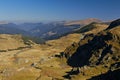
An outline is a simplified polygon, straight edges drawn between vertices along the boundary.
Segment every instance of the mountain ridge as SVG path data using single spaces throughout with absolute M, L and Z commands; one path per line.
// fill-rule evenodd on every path
M 102 21 L 96 18 L 88 18 L 83 20 L 79 20 L 67 22 L 66 21 L 65 25 L 84 25 L 82 26 L 87 25 L 93 22 L 100 22 L 98 23 L 102 22 Z
M 2 33 L 3 31 L 5 35 L 5 33 L 10 34 L 20 34 L 21 31 L 21 34 L 26 36 L 27 34 L 27 36 L 40 37 L 48 40 L 50 39 L 54 39 L 58 38 L 63 35 L 74 31 L 74 30 L 78 29 L 82 26 L 84 26 L 90 23 L 95 22 L 101 22 L 101 21 L 97 19 L 94 19 L 90 18 L 92 19 L 87 19 L 83 20 L 70 22 L 62 21 L 47 23 L 28 23 L 18 24 L 10 23 L 0 24 L 1 28 L 2 29 L 0 29 Z M 68 23 L 72 24 L 70 23 L 74 23 L 76 24 L 68 25 L 66 24 L 70 24 Z M 4 31 L 1 30 L 5 29 L 4 30 Z M 1 27 L 4 26 L 3 28 Z
M 94 35 L 90 35 L 86 36 L 81 40 L 80 41 L 79 43 L 75 43 L 69 47 L 63 52 L 66 54 L 64 54 L 67 60 L 68 65 L 72 66 L 74 71 L 74 68 L 78 68 L 79 70 L 79 67 L 81 71 L 82 67 L 86 66 L 91 67 L 99 67 L 98 70 L 98 72 L 100 68 L 101 69 L 104 71 L 100 73 L 104 73 L 112 69 L 110 69 L 110 68 L 112 64 L 116 64 L 117 66 L 117 62 L 120 62 L 120 34 L 119 32 L 120 28 L 120 24 L 119 25 L 117 24 L 117 25 L 111 28 L 111 26 L 108 27 L 108 28 L 110 27 L 110 29 L 105 30 L 101 31 Z M 91 73 L 88 73 L 86 72 L 87 70 L 83 70 L 83 73 L 88 75 L 91 76 Z M 115 22 L 117 21 L 113 21 L 110 25 L 114 23 L 115 24 L 117 23 Z M 75 78 L 71 76 L 73 75 L 69 75 L 73 80 L 74 80 L 74 79 Z M 116 68 L 114 67 L 114 70 L 120 69 L 118 68 L 120 67 Z M 78 76 L 82 75 L 83 74 L 79 74 Z M 99 75 L 99 71 L 98 74 L 94 74 L 97 75 Z M 105 71 L 104 68 L 104 67 L 106 67 Z M 91 68 L 89 69 L 88 70 L 89 70 L 93 69 Z M 101 67 L 99 66 L 103 66 L 103 68 Z M 120 23 L 120 20 L 119 22 L 116 22 L 119 23 Z M 77 75 L 75 76 L 78 78 Z M 71 71 L 70 71 L 71 73 L 73 72 Z M 77 80 L 79 79 L 75 79 L 76 80 Z M 80 80 L 80 77 L 79 78 Z

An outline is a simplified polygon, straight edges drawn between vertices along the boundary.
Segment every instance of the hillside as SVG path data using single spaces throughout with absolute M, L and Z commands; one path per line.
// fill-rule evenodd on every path
M 50 40 L 45 43 L 48 45 L 53 46 L 53 48 L 58 48 L 59 49 L 60 47 L 61 50 L 65 50 L 66 47 L 69 46 L 74 42 L 78 43 L 76 42 L 78 42 L 80 38 L 81 40 L 83 36 L 81 34 L 77 34 L 75 33 L 73 34 L 69 34 L 58 39 L 54 40 Z
M 52 23 L 54 24 L 49 24 L 44 27 L 48 27 L 46 31 L 46 28 L 45 31 L 40 29 L 39 27 L 38 27 L 33 30 L 37 30 L 35 29 L 40 30 L 36 33 L 35 31 L 35 34 L 37 34 L 37 36 L 41 36 L 43 38 L 48 40 L 53 39 L 59 38 L 61 36 L 67 33 L 71 32 L 75 29 L 79 28 L 79 26 L 68 26 L 70 27 L 63 25 L 65 24 L 58 24 Z M 43 31 L 43 32 L 42 33 L 42 31 Z
M 102 22 L 101 20 L 93 18 L 89 18 L 87 19 L 74 21 L 66 22 L 65 25 L 77 25 L 84 26 L 89 24 L 93 22 L 99 22 L 97 23 Z
M 22 36 L 18 35 L 10 35 L 4 34 L 0 34 L 0 48 L 1 52 L 3 50 L 8 50 L 12 49 L 10 50 L 14 49 L 13 50 L 21 47 L 25 47 L 27 45 L 25 44 L 24 43 L 24 42 L 22 38 Z
M 69 73 L 66 78 L 71 78 L 73 80 L 81 80 L 79 79 L 86 80 L 86 79 L 95 80 L 101 78 L 98 75 L 107 75 L 107 72 L 112 71 L 110 74 L 115 71 L 115 72 L 119 72 L 120 64 L 119 66 L 120 60 L 120 32 L 119 34 L 120 27 L 119 20 L 115 20 L 117 21 L 113 21 L 108 28 L 108 29 L 105 30 L 100 32 L 95 35 L 89 35 L 84 37 L 80 42 L 70 46 L 64 52 L 67 59 L 68 66 L 69 65 L 73 67 L 74 68 L 70 71 L 70 75 Z M 120 78 L 118 75 L 114 75 L 116 76 L 111 76 L 107 77 L 107 79 L 111 79 L 112 78 L 112 80 L 114 79 L 119 80 Z M 98 77 L 94 78 L 90 78 L 93 76 L 98 76 Z M 104 80 L 104 77 L 103 77 L 99 80 Z M 78 73 L 73 73 L 73 70 L 76 72 Z M 75 68 L 76 68 L 78 69 L 75 70 Z M 80 69 L 80 74 L 79 72 Z M 114 73 L 117 74 L 119 73 Z M 115 25 L 112 25 L 113 24 Z
M 9 80 L 43 80 L 49 80 L 57 78 L 59 79 L 63 79 L 63 77 L 61 76 L 65 75 L 65 72 L 70 70 L 71 68 L 65 64 L 62 64 L 63 60 L 62 62 L 59 58 L 55 57 L 57 55 L 65 50 L 66 46 L 70 46 L 73 42 L 76 42 L 77 43 L 82 36 L 81 34 L 69 34 L 69 35 L 62 37 L 56 40 L 52 40 L 48 41 L 44 44 L 37 44 L 31 45 L 31 47 L 20 49 L 16 49 L 10 50 L 3 52 L 1 52 L 0 59 L 0 79 Z M 8 46 L 5 48 L 12 48 L 11 46 L 15 47 L 20 46 L 25 44 L 22 42 L 27 40 L 20 37 L 22 36 L 14 35 L 9 35 L 3 34 L 3 37 L 1 38 L 6 38 L 6 39 L 3 44 L 3 45 Z M 2 43 L 2 42 L 0 43 L 1 45 Z M 3 48 L 3 46 L 0 47 Z M 29 44 L 31 44 L 30 42 Z M 41 74 L 41 78 L 40 76 Z M 8 44 L 5 44 L 6 43 Z M 63 68 L 65 69 L 62 69 Z
M 105 30 L 109 25 L 104 23 L 94 23 L 96 22 L 89 24 L 80 28 L 80 29 L 75 31 L 75 33 L 80 33 L 89 34 L 93 33 L 96 34 L 101 31 Z
M 119 75 L 120 67 L 120 38 L 120 32 L 119 34 L 120 29 L 120 25 L 118 20 L 114 21 L 109 25 L 109 26 L 105 24 L 101 23 L 93 23 L 89 24 L 95 26 L 96 27 L 85 32 L 86 34 L 84 35 L 80 33 L 75 33 L 69 34 L 54 40 L 51 40 L 47 41 L 43 44 L 36 44 L 29 40 L 29 37 L 23 37 L 19 35 L 10 35 L 2 34 L 0 38 L 1 42 L 0 44 L 8 47 L 5 48 L 9 50 L 3 51 L 1 52 L 0 57 L 0 79 L 8 80 L 60 80 L 107 80 L 105 79 L 112 80 L 118 80 L 120 79 Z M 21 48 L 23 49 L 20 48 L 25 46 L 29 46 L 26 48 Z M 97 29 L 101 29 L 97 31 L 95 31 Z M 86 28 L 91 27 L 90 25 Z M 16 50 L 17 47 L 21 47 L 17 49 Z M 10 47 L 11 48 L 13 49 L 11 51 Z M 111 25 L 111 24 L 113 24 L 115 25 Z M 3 48 L 2 46 L 0 47 Z M 3 40 L 3 44 L 2 43 Z

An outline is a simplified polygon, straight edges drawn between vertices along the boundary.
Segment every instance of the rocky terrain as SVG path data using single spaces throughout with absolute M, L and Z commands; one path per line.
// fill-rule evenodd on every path
M 67 48 L 64 53 L 65 53 L 65 57 L 67 60 L 68 65 L 69 65 L 74 68 L 65 76 L 65 77 L 69 79 L 76 80 L 107 80 L 105 79 L 111 80 L 116 79 L 114 80 L 119 80 L 120 78 L 120 77 L 118 77 L 120 66 L 120 47 L 120 34 L 119 32 L 120 28 L 119 19 L 117 20 L 112 22 L 108 28 L 102 31 L 101 31 L 94 35 L 94 34 L 87 35 L 78 43 L 76 43 Z M 113 74 L 115 76 L 109 76 Z M 96 76 L 96 77 L 91 78 L 93 77 L 91 76 Z M 97 75 L 101 75 L 99 76 L 97 77 Z M 77 77 L 76 75 L 77 73 Z M 106 77 L 103 77 L 104 76 Z
M 5 35 L 7 34 L 0 35 L 0 41 L 1 47 L 0 45 L 0 50 L 6 50 L 0 52 L 0 80 L 52 80 L 120 80 L 119 74 L 120 72 L 120 23 L 120 19 L 113 21 L 110 25 L 101 23 L 91 23 L 72 33 L 62 37 L 55 40 L 51 40 L 47 41 L 43 44 L 37 44 L 31 41 L 32 40 L 27 40 L 21 36 L 19 35 Z

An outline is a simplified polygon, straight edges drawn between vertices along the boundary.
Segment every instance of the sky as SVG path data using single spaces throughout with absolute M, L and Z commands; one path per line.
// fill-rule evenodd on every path
M 89 18 L 97 18 L 103 20 L 110 20 L 120 18 L 120 0 L 0 0 L 0 21 L 34 21 L 58 21 L 69 20 L 67 21 L 74 20 L 79 20 Z

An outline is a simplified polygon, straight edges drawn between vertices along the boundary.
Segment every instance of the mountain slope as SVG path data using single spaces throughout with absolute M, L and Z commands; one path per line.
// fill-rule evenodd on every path
M 60 52 L 64 51 L 65 47 L 70 45 L 74 42 L 78 42 L 79 40 L 82 36 L 81 34 L 71 34 L 66 36 L 59 38 L 61 39 L 47 41 L 46 44 L 40 44 L 42 45 L 36 44 L 34 46 L 33 44 L 31 48 L 27 48 L 18 50 L 17 49 L 10 51 L 9 50 L 5 52 L 1 52 L 0 59 L 0 65 L 3 65 L 1 66 L 0 67 L 0 79 L 8 80 L 37 80 L 35 79 L 42 80 L 49 80 L 58 78 L 63 80 L 62 74 L 63 75 L 64 75 L 66 71 L 71 69 L 65 66 L 67 65 L 62 65 L 59 61 L 61 60 L 57 59 L 59 58 L 53 57 Z M 12 39 L 12 41 L 10 36 L 9 42 L 11 41 L 11 44 L 4 44 L 8 41 L 4 41 L 3 45 L 10 45 L 7 47 L 10 47 L 12 43 L 13 45 L 17 43 L 13 41 L 14 37 L 13 35 Z M 22 41 L 21 42 L 21 43 L 17 40 L 20 40 L 21 40 L 21 37 L 18 39 L 16 35 L 16 37 L 15 40 L 20 43 L 18 44 L 22 44 Z M 7 37 L 8 40 L 9 36 L 5 36 Z M 9 76 L 4 76 L 7 75 Z M 63 68 L 65 69 L 62 69 Z
M 105 30 L 109 25 L 108 25 L 104 23 L 94 23 L 96 22 L 92 23 L 80 28 L 80 29 L 75 31 L 75 33 L 80 33 L 89 34 L 93 33 L 96 34 L 101 31 Z
M 4 34 L 0 34 L 0 48 L 1 52 L 3 50 L 8 50 L 12 49 L 10 50 L 14 49 L 12 50 L 17 49 L 21 47 L 26 47 L 28 45 L 24 44 L 23 38 L 22 40 L 22 36 L 18 35 L 10 35 Z
M 77 25 L 84 26 L 89 24 L 93 22 L 101 22 L 101 20 L 93 18 L 89 18 L 87 19 L 75 21 L 66 22 L 65 25 Z
M 53 28 L 46 33 L 42 35 L 44 36 L 42 37 L 45 37 L 45 39 L 54 39 L 58 38 L 67 33 L 71 32 L 76 29 L 80 27 L 78 26 L 68 26 L 70 27 L 62 25 L 58 25 L 54 28 Z
M 66 47 L 69 46 L 74 42 L 76 42 L 76 44 L 79 40 L 80 39 L 83 37 L 81 34 L 78 34 L 74 33 L 75 34 L 69 34 L 58 39 L 46 41 L 46 44 L 52 46 L 53 48 L 57 48 L 63 50 L 65 50 Z
M 111 26 L 107 27 L 109 28 L 102 31 L 98 32 L 94 34 L 88 34 L 84 36 L 81 34 L 75 34 L 77 33 L 67 35 L 56 40 L 51 40 L 46 42 L 46 44 L 39 45 L 35 44 L 30 48 L 20 50 L 16 50 L 4 52 L 1 52 L 0 59 L 0 79 L 9 80 L 59 80 L 106 80 L 104 79 L 113 80 L 118 80 L 120 79 L 119 75 L 120 67 L 120 35 L 119 30 L 120 32 L 120 26 L 116 25 L 115 27 Z M 16 43 L 15 40 L 20 44 L 24 44 L 24 39 L 21 39 L 21 37 L 11 36 L 9 40 L 7 35 L 6 41 L 10 40 L 12 42 L 11 44 Z M 4 36 L 0 39 L 5 38 Z M 65 47 L 67 49 L 64 51 Z M 109 27 L 113 27 L 111 28 L 110 29 Z M 5 45 L 9 44 L 7 43 L 8 44 L 3 44 Z M 18 41 L 21 40 L 20 42 Z
M 120 31 L 119 33 L 120 29 L 120 24 L 117 24 L 120 23 L 120 20 L 119 23 L 117 19 L 116 21 L 113 21 L 110 25 L 107 30 L 102 31 L 100 32 L 95 35 L 90 35 L 86 36 L 81 40 L 80 41 L 80 42 L 73 45 L 72 45 L 66 49 L 64 53 L 65 53 L 65 58 L 66 56 L 68 65 L 72 66 L 74 70 L 74 67 L 79 68 L 79 66 L 81 71 L 80 74 L 77 76 L 73 77 L 72 76 L 71 74 L 71 78 L 74 80 L 76 80 L 80 79 L 82 78 L 78 76 L 82 76 L 85 78 L 85 75 L 82 74 L 86 74 L 87 75 L 85 80 L 88 78 L 90 78 L 92 76 L 100 75 L 101 73 L 105 73 L 110 70 L 116 70 L 120 68 L 120 66 L 118 64 L 120 61 Z M 114 64 L 118 65 L 118 67 L 112 67 L 113 63 Z M 111 26 L 112 23 L 113 25 L 113 23 L 117 25 Z M 86 67 L 84 70 L 85 65 Z M 87 72 L 90 71 L 92 72 Z M 117 23 L 115 22 L 117 21 Z

